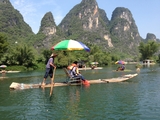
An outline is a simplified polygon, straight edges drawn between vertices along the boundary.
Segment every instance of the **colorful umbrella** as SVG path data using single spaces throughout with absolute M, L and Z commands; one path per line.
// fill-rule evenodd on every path
M 81 42 L 73 40 L 64 40 L 60 42 L 55 45 L 50 49 L 55 50 L 70 50 L 68 51 L 77 50 L 84 50 L 88 52 L 91 50 L 86 46 L 86 45 Z
M 1 65 L 0 68 L 6 68 L 8 66 L 4 65 Z
M 125 62 L 121 60 L 116 62 L 114 63 L 116 64 L 125 64 Z

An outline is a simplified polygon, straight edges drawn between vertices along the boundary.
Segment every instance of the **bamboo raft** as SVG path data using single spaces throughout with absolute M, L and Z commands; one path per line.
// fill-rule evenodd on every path
M 104 79 L 92 80 L 88 80 L 90 84 L 105 83 L 121 82 L 125 81 L 134 77 L 138 75 L 137 73 L 135 74 L 131 74 L 125 75 L 121 77 L 114 78 Z M 12 83 L 9 88 L 13 90 L 20 90 L 27 89 L 36 88 L 40 88 L 42 87 L 40 82 L 40 84 L 28 84 L 20 83 L 12 82 Z M 60 82 L 62 83 L 54 83 L 54 87 L 63 86 L 69 86 L 78 85 L 82 85 L 81 81 L 80 83 L 72 82 L 74 83 L 70 82 L 68 83 L 64 82 Z M 45 84 L 47 85 L 43 86 L 43 88 L 46 87 L 50 87 L 53 85 L 51 84 Z

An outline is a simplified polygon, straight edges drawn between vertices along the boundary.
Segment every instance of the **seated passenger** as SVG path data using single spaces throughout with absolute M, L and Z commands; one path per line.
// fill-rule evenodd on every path
M 74 62 L 66 68 L 69 70 L 69 75 L 70 73 L 71 77 L 78 77 L 82 80 L 85 81 L 84 77 L 81 75 L 78 69 L 78 64 L 77 66 L 78 62 L 76 61 Z
M 118 67 L 116 71 L 124 71 L 125 69 L 125 65 L 124 64 L 120 67 Z
M 121 71 L 124 71 L 125 70 L 125 66 L 124 63 L 121 67 Z
M 86 80 L 85 79 L 80 73 L 78 69 L 78 64 L 77 66 L 78 62 L 76 61 L 74 62 L 69 66 L 66 68 L 69 70 L 69 74 L 73 77 L 78 77 L 82 80 L 82 84 L 86 86 L 90 86 L 90 83 Z

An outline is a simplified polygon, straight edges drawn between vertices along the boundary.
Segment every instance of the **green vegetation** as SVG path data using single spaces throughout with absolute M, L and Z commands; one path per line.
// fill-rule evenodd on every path
M 152 40 L 148 41 L 147 43 L 141 42 L 139 47 L 139 51 L 141 54 L 141 60 L 149 59 L 153 59 L 154 57 L 154 55 L 157 51 L 158 53 L 159 48 L 159 44 Z
M 44 49 L 40 54 L 36 54 L 35 49 L 34 49 L 28 45 L 24 44 L 25 45 L 21 44 L 18 43 L 11 47 L 7 47 L 9 46 L 6 41 L 7 41 L 7 37 L 5 35 L 1 34 L 0 35 L 0 42 L 1 40 L 0 48 L 4 48 L 2 49 L 1 50 L 1 55 L 0 64 L 6 64 L 11 70 L 15 69 L 16 70 L 21 70 L 21 71 L 25 70 L 44 69 L 45 67 L 45 65 L 49 58 L 52 52 L 57 53 L 58 55 L 55 60 L 55 63 L 59 69 L 60 68 L 65 67 L 74 61 L 83 61 L 88 67 L 90 64 L 90 62 L 97 61 L 95 62 L 99 62 L 100 66 L 102 66 L 110 64 L 115 61 L 117 61 L 120 57 L 117 55 L 112 54 L 105 52 L 99 47 L 96 45 L 86 43 L 86 44 L 90 49 L 91 50 L 90 52 L 82 51 L 52 51 L 49 49 Z
M 0 55 L 2 58 L 5 52 L 6 50 L 7 52 L 8 46 L 7 38 L 4 34 L 0 33 Z
M 60 68 L 65 67 L 72 63 L 74 61 L 84 62 L 87 66 L 90 66 L 90 63 L 94 61 L 99 62 L 100 66 L 104 66 L 112 63 L 113 62 L 118 60 L 119 58 L 119 56 L 115 55 L 112 54 L 112 55 L 106 52 L 104 52 L 100 49 L 101 48 L 95 45 L 91 45 L 93 46 L 87 44 L 91 50 L 90 52 L 82 51 L 54 51 L 54 53 L 58 54 L 58 55 L 55 60 L 55 63 L 59 69 Z M 48 50 L 44 50 L 42 54 L 43 54 L 45 60 L 44 60 L 46 63 L 52 51 Z
M 27 70 L 44 69 L 45 65 L 49 58 L 52 52 L 53 52 L 59 55 L 55 58 L 55 63 L 59 69 L 67 66 L 74 61 L 80 61 L 84 62 L 87 66 L 90 66 L 90 63 L 94 61 L 99 63 L 99 66 L 105 66 L 110 64 L 114 64 L 114 62 L 121 59 L 124 59 L 128 56 L 124 54 L 126 53 L 122 53 L 118 51 L 113 54 L 113 53 L 106 52 L 102 49 L 103 48 L 93 44 L 85 43 L 90 49 L 91 50 L 90 52 L 82 51 L 52 51 L 48 48 L 43 50 L 38 55 L 36 50 L 30 46 L 26 44 L 18 43 L 13 46 L 9 45 L 7 41 L 8 41 L 8 39 L 5 34 L 0 33 L 0 52 L 1 56 L 0 60 L 0 64 L 5 64 L 10 67 L 6 69 L 14 70 L 12 69 L 24 71 L 22 70 Z M 155 58 L 154 56 L 157 52 L 159 48 L 159 44 L 153 41 L 148 41 L 147 43 L 141 42 L 139 48 L 138 46 L 139 51 L 141 54 L 141 60 Z
M 20 13 L 19 11 L 15 10 L 9 1 L 5 1 L 7 2 L 0 2 L 0 32 L 5 32 L 3 33 L 7 34 L 8 40 L 8 42 L 12 44 L 16 41 L 20 42 L 20 41 L 24 42 L 25 39 L 24 38 L 29 36 L 29 35 L 33 34 L 33 33 L 29 25 L 24 22 L 23 17 Z

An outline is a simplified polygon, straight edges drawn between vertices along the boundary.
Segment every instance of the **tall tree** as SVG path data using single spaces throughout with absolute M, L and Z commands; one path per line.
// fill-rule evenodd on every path
M 142 56 L 141 56 L 143 60 L 146 59 L 151 59 L 149 58 L 153 57 L 153 55 L 157 52 L 159 48 L 159 44 L 152 40 L 148 41 L 147 43 L 141 42 L 139 48 L 139 52 L 140 52 Z
M 17 46 L 14 52 L 13 51 L 13 56 L 12 57 L 14 60 L 14 62 L 15 60 L 18 65 L 23 65 L 27 67 L 31 67 L 33 65 L 34 55 L 31 48 L 27 46 L 23 45 L 25 46 Z

